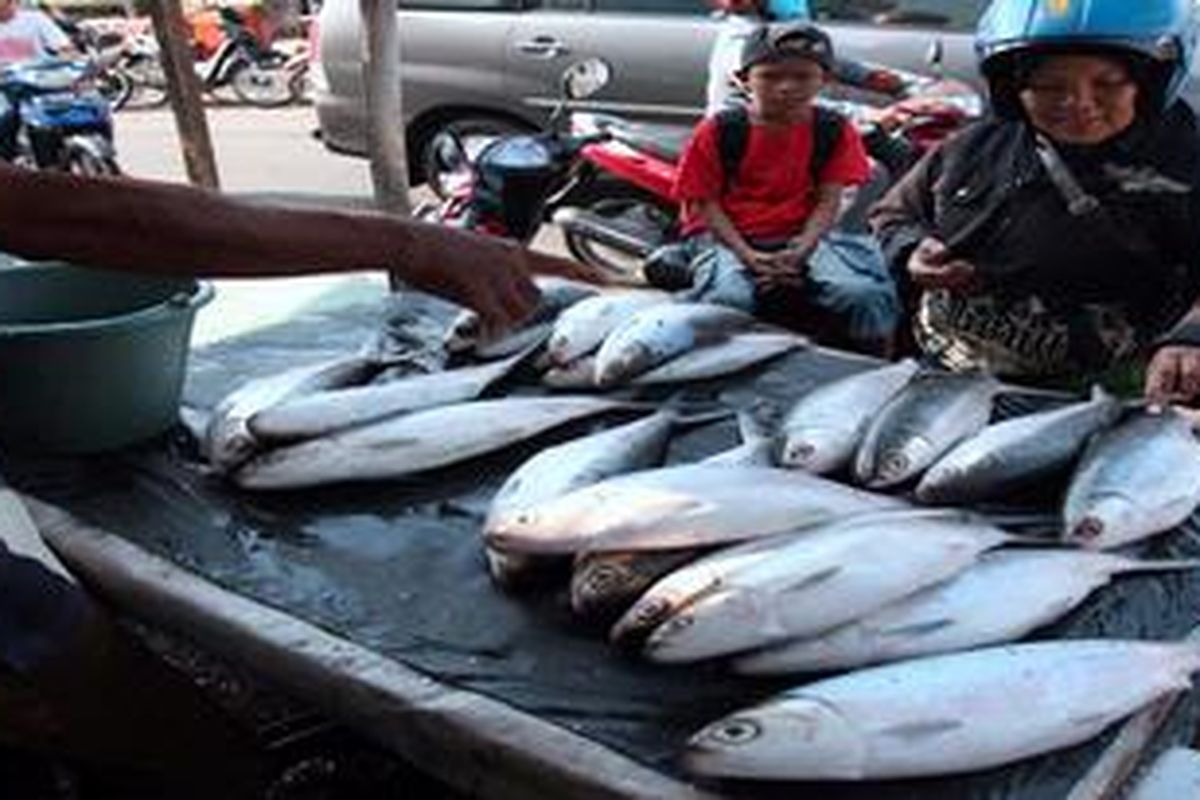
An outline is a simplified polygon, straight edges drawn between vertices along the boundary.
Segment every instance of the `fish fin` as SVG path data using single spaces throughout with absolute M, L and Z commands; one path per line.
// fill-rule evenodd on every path
M 931 634 L 952 626 L 956 624 L 952 618 L 939 618 L 881 630 L 879 635 L 891 637 L 918 637 Z
M 739 435 L 743 443 L 749 443 L 761 441 L 770 438 L 770 432 L 767 426 L 756 417 L 752 410 L 738 410 L 737 415 L 737 422 Z
M 842 567 L 834 566 L 802 577 L 797 583 L 793 584 L 782 590 L 780 593 L 792 593 L 804 591 L 810 588 L 826 581 L 832 578 L 842 571 Z
M 957 719 L 931 719 L 914 722 L 908 722 L 880 730 L 879 735 L 912 741 L 913 740 L 938 737 L 964 727 L 965 723 Z

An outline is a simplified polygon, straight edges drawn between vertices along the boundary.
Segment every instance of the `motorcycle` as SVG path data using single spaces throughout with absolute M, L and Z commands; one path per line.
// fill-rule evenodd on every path
M 59 170 L 84 175 L 116 175 L 120 173 L 113 143 L 111 112 L 107 102 L 95 87 L 93 66 L 84 62 L 53 59 L 9 65 L 0 71 L 0 155 L 18 165 L 34 168 Z
M 671 195 L 678 163 L 692 130 L 678 126 L 635 124 L 610 115 L 577 112 L 572 116 L 571 133 L 577 137 L 600 136 L 600 141 L 585 148 L 580 155 L 587 167 L 581 169 L 579 181 L 591 187 L 575 194 L 588 196 L 589 202 L 557 209 L 552 219 L 562 228 L 567 249 L 580 261 L 614 272 L 633 272 L 649 254 L 676 238 L 678 209 Z M 914 78 L 900 100 L 881 108 L 857 102 L 821 99 L 819 103 L 855 123 L 876 168 L 869 185 L 852 193 L 839 221 L 839 229 L 865 233 L 867 210 L 920 156 L 954 132 L 982 114 L 982 100 L 972 88 L 955 80 Z
M 528 243 L 554 208 L 568 195 L 575 184 L 574 172 L 581 163 L 579 156 L 584 148 L 607 137 L 607 132 L 575 136 L 564 130 L 564 113 L 569 102 L 591 96 L 608 82 L 611 73 L 607 63 L 599 59 L 590 59 L 570 65 L 563 74 L 561 97 L 546 132 L 505 136 L 493 140 L 472 156 L 463 140 L 449 128 L 438 135 L 431 144 L 443 169 L 441 177 L 446 194 L 439 200 L 422 204 L 413 211 L 420 219 Z

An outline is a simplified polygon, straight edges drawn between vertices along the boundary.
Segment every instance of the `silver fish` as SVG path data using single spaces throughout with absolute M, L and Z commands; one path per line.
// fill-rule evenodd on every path
M 1056 409 L 1026 415 L 987 426 L 979 433 L 959 443 L 937 461 L 923 476 L 916 489 L 917 500 L 930 503 L 966 503 L 993 498 L 1046 477 L 1069 465 L 1093 435 L 1115 423 L 1121 414 L 1123 406 L 1120 400 L 1097 387 L 1091 400 Z
M 542 385 L 555 390 L 584 391 L 593 391 L 597 388 L 594 381 L 595 363 L 594 355 L 582 356 L 568 364 L 553 366 L 542 374 L 541 381 Z
M 1112 640 L 1070 640 L 1005 646 L 919 659 L 856 671 L 839 677 L 803 685 L 710 724 L 690 738 L 683 761 L 687 770 L 695 775 L 788 780 L 874 780 L 973 772 L 1084 742 L 1117 721 L 1165 695 L 1189 689 L 1193 672 L 1200 668 L 1200 646 L 1191 641 L 1174 643 Z
M 805 337 L 785 332 L 745 332 L 732 334 L 729 338 L 693 349 L 671 359 L 662 365 L 634 377 L 630 382 L 637 386 L 705 380 L 730 375 L 808 345 L 808 341 Z
M 725 544 L 768 535 L 871 510 L 908 507 L 902 500 L 868 493 L 807 474 L 765 467 L 712 464 L 689 464 L 635 472 L 580 489 L 518 514 L 488 530 L 488 543 L 505 551 L 549 554 L 588 551 L 657 550 Z
M 884 488 L 894 486 L 918 475 L 957 443 L 979 432 L 988 423 L 994 397 L 1000 389 L 1000 383 L 993 378 L 979 374 L 960 374 L 929 371 L 918 373 L 885 405 L 868 427 L 855 457 L 854 470 L 856 482 L 870 488 Z
M 773 467 L 776 445 L 774 437 L 749 411 L 740 411 L 737 415 L 738 428 L 742 443 L 736 447 L 716 453 L 702 460 L 701 464 L 743 467 L 748 466 Z
M 811 671 L 844 670 L 867 665 L 1015 641 L 1067 614 L 1117 575 L 1197 568 L 1199 561 L 1141 561 L 1112 554 L 1072 550 L 1011 550 L 984 554 L 977 565 L 946 582 L 925 589 L 820 636 L 782 643 L 737 658 L 733 665 L 737 672 L 756 675 Z
M 607 621 L 626 610 L 645 590 L 665 575 L 695 560 L 705 550 L 687 548 L 679 550 L 582 553 L 575 557 L 570 586 L 571 609 L 581 617 Z
M 518 328 L 504 332 L 484 342 L 481 321 L 478 313 L 472 310 L 464 310 L 453 320 L 443 336 L 443 346 L 447 353 L 456 355 L 469 353 L 486 360 L 512 356 L 546 340 L 550 333 L 557 317 L 567 308 L 598 293 L 600 289 L 592 285 L 562 278 L 539 276 L 534 280 L 541 294 L 534 312 Z
M 597 355 L 595 381 L 599 387 L 610 387 L 627 382 L 697 347 L 723 340 L 735 332 L 755 325 L 754 317 L 739 310 L 714 304 L 693 303 L 660 304 L 639 312 L 612 331 L 602 344 Z
M 469 402 L 424 410 L 266 452 L 241 467 L 233 476 L 235 483 L 247 489 L 288 489 L 352 481 L 396 479 L 460 462 L 501 449 L 570 422 L 603 413 L 640 407 L 632 403 L 596 398 L 510 398 Z
M 904 511 L 860 516 L 721 551 L 672 574 L 647 591 L 612 630 L 615 640 L 658 619 L 642 650 L 653 661 L 671 663 L 693 661 L 755 649 L 778 641 L 814 635 L 850 622 L 925 587 L 946 580 L 973 565 L 981 554 L 1013 538 L 988 522 L 954 511 Z M 882 562 L 877 553 L 888 554 Z
M 626 320 L 641 310 L 653 306 L 673 302 L 669 293 L 656 290 L 627 290 L 604 291 L 576 304 L 561 314 L 555 324 L 547 345 L 547 350 L 551 363 L 558 366 L 565 366 L 597 350 L 609 334 Z
M 373 422 L 395 415 L 474 399 L 489 387 L 509 374 L 528 357 L 529 351 L 502 360 L 482 365 L 415 375 L 384 383 L 315 392 L 270 406 L 254 414 L 248 421 L 249 430 L 259 440 L 265 442 L 293 441 L 313 438 L 351 427 Z
M 1063 510 L 1064 536 L 1068 541 L 1093 549 L 1107 549 L 1124 545 L 1171 529 L 1186 520 L 1200 503 L 1200 448 L 1187 419 L 1170 409 L 1152 409 L 1134 414 L 1130 419 L 1099 435 L 1087 448 L 1070 481 Z
M 214 409 L 207 428 L 204 451 L 210 462 L 220 471 L 228 471 L 243 463 L 259 449 L 259 443 L 248 427 L 248 420 L 259 411 L 291 398 L 322 390 L 362 383 L 368 380 L 388 363 L 384 356 L 366 354 L 355 354 L 301 367 L 247 382 L 221 400 Z
M 781 425 L 780 436 L 783 441 L 780 458 L 781 466 L 803 470 L 816 474 L 827 474 L 839 471 L 849 465 L 870 423 L 884 406 L 920 369 L 913 359 L 906 360 L 851 375 L 820 386 L 799 399 L 785 417 Z

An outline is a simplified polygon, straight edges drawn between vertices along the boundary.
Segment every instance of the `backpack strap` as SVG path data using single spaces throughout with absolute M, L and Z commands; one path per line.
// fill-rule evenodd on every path
M 733 183 L 748 145 L 750 130 L 750 120 L 748 111 L 745 106 L 738 104 L 721 109 L 715 116 L 717 131 L 717 141 L 723 176 L 722 194 L 727 192 Z
M 809 165 L 811 183 L 814 193 L 820 184 L 822 173 L 831 160 L 840 141 L 843 127 L 846 121 L 839 113 L 819 105 L 813 105 L 813 147 Z
M 747 147 L 750 133 L 750 120 L 748 111 L 742 104 L 721 109 L 715 116 L 719 152 L 723 177 L 723 192 L 727 192 L 734 181 Z M 829 163 L 840 140 L 845 119 L 835 111 L 816 105 L 813 109 L 813 147 L 809 165 L 811 184 L 815 192 L 825 167 Z

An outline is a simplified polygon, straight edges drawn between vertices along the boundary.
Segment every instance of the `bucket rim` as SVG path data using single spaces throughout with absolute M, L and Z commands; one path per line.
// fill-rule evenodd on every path
M 0 339 L 14 339 L 29 336 L 44 336 L 48 334 L 77 333 L 123 327 L 138 327 L 158 323 L 183 314 L 192 315 L 215 297 L 215 290 L 211 282 L 192 277 L 182 278 L 179 290 L 168 297 L 151 305 L 124 313 L 73 321 L 25 323 L 0 323 Z

